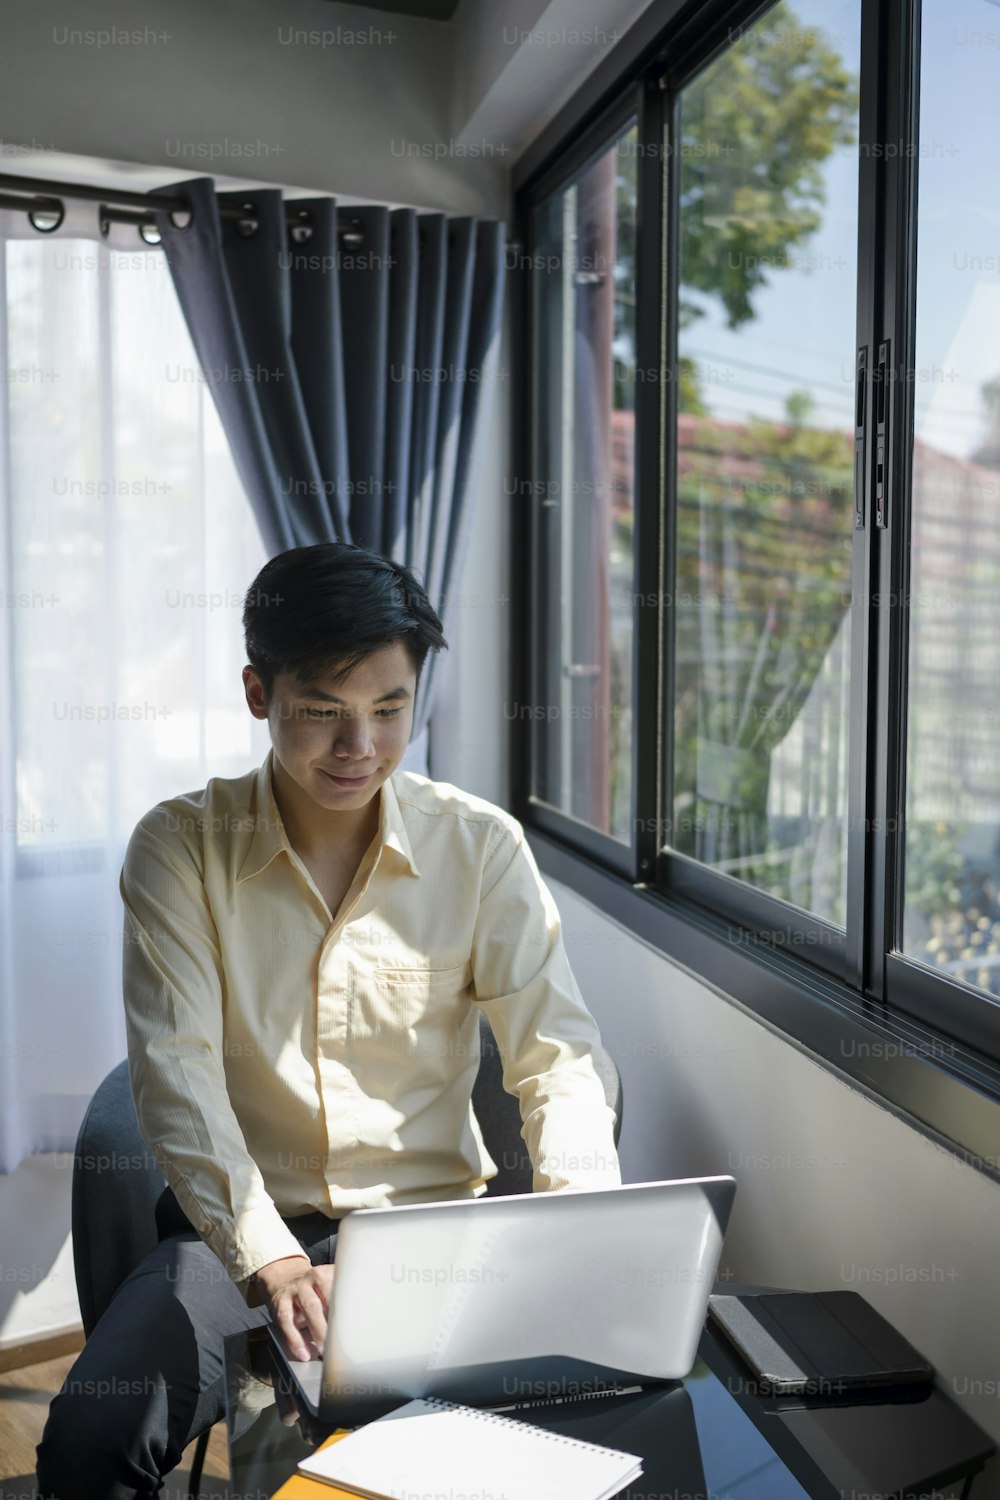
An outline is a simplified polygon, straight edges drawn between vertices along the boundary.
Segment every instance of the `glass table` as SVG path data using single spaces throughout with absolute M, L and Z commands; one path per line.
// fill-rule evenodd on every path
M 752 1377 L 722 1337 L 705 1328 L 694 1368 L 683 1381 L 651 1386 L 631 1395 L 589 1396 L 553 1404 L 531 1405 L 504 1414 L 564 1434 L 642 1454 L 643 1474 L 621 1493 L 625 1500 L 646 1500 L 655 1495 L 680 1500 L 879 1500 L 894 1496 L 954 1496 L 969 1500 L 975 1476 L 996 1449 L 988 1436 L 939 1388 L 911 1397 L 858 1397 L 822 1402 L 758 1396 Z M 225 1390 L 232 1500 L 268 1500 L 331 1430 L 298 1410 L 288 1378 L 282 1371 L 265 1327 L 225 1340 Z

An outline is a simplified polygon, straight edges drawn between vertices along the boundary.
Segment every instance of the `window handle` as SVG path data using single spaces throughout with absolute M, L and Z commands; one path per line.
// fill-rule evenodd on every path
M 867 383 L 867 345 L 859 348 L 857 353 L 854 458 L 854 482 L 855 528 L 860 530 L 865 524 L 865 446 Z
M 875 495 L 875 525 L 885 529 L 888 525 L 888 504 L 887 463 L 890 396 L 889 388 L 890 370 L 890 341 L 886 340 L 879 345 L 878 361 L 875 378 L 875 467 L 874 481 Z

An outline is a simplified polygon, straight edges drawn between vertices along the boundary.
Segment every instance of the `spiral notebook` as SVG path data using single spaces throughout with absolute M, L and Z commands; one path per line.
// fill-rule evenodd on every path
M 415 1399 L 299 1461 L 300 1473 L 375 1500 L 399 1500 L 420 1493 L 471 1493 L 488 1477 L 490 1490 L 508 1500 L 595 1500 L 607 1500 L 643 1472 L 641 1456 L 562 1435 L 492 1412 L 433 1397 Z

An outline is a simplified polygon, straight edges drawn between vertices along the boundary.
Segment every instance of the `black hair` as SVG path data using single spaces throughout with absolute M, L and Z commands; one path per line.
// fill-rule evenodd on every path
M 266 702 L 270 699 L 276 675 L 287 672 L 305 681 L 329 674 L 334 684 L 343 681 L 366 657 L 399 641 L 406 647 L 418 681 L 429 650 L 447 649 L 442 624 L 413 571 L 375 551 L 339 540 L 292 548 L 273 557 L 263 566 L 244 597 L 243 622 L 247 660 L 261 678 Z

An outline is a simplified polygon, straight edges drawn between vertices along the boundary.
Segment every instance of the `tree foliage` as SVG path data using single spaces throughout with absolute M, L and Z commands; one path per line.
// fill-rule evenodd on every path
M 820 226 L 824 195 L 822 166 L 836 148 L 856 142 L 857 83 L 819 27 L 804 25 L 781 4 L 702 73 L 684 92 L 681 113 L 681 262 L 683 287 L 720 299 L 731 329 L 754 318 L 753 294 L 767 279 L 769 270 L 789 265 L 791 252 Z M 682 297 L 681 322 L 695 319 L 701 311 L 691 299 Z

